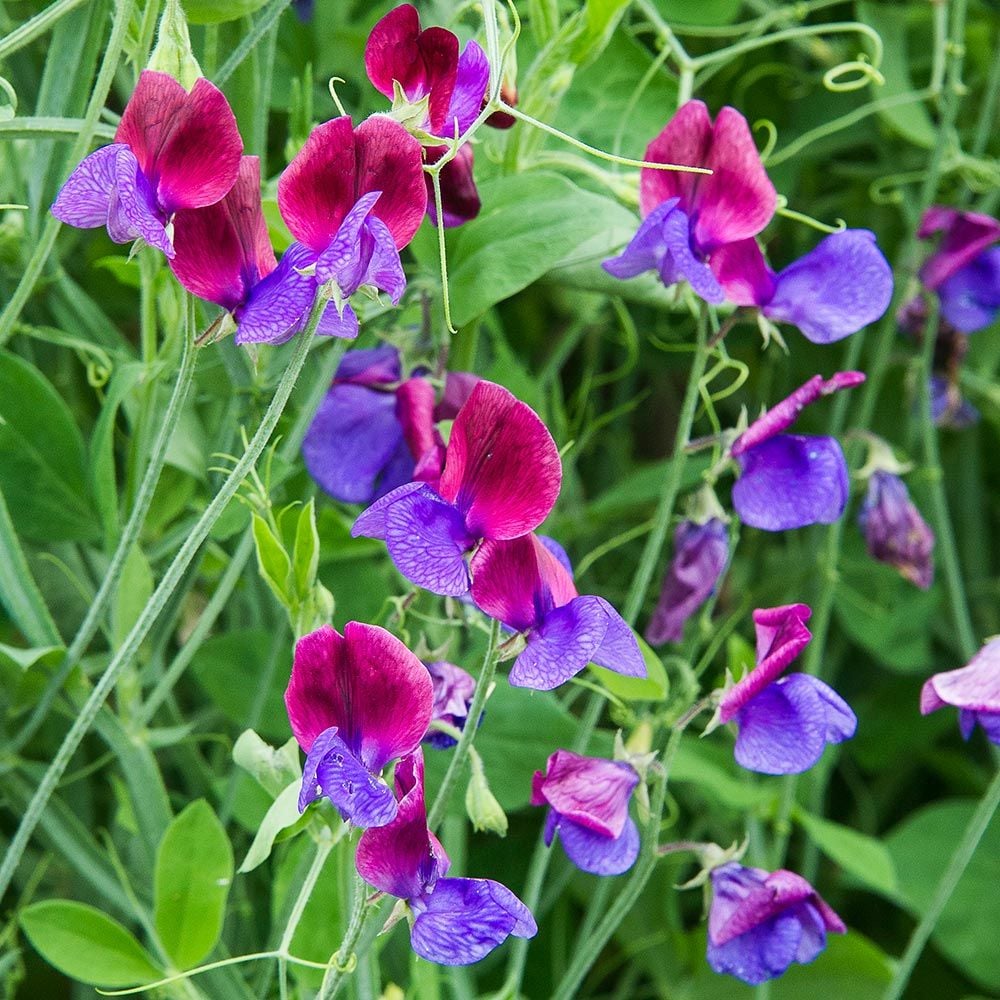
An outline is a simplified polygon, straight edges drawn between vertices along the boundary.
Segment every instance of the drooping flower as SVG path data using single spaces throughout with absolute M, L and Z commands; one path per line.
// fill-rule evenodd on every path
M 874 234 L 867 230 L 848 230 L 827 236 L 811 251 L 776 274 L 769 267 L 756 241 L 751 238 L 721 247 L 712 257 L 712 267 L 729 301 L 741 306 L 755 306 L 771 321 L 796 325 L 806 338 L 815 343 L 826 344 L 841 340 L 881 317 L 890 303 L 893 285 L 891 268 L 876 244 Z
M 782 869 L 772 873 L 730 862 L 711 871 L 713 894 L 708 920 L 707 961 L 714 972 L 732 975 L 750 985 L 758 985 L 783 974 L 792 963 L 809 964 L 825 949 L 827 932 L 846 933 L 846 926 L 807 881 L 797 874 Z
M 595 596 L 578 596 L 571 574 L 539 537 L 530 534 L 507 541 L 489 540 L 483 542 L 472 559 L 472 597 L 479 608 L 509 628 L 525 635 L 525 648 L 516 659 L 509 675 L 510 684 L 542 690 L 550 690 L 582 671 L 590 661 L 627 676 L 646 677 L 646 667 L 634 635 L 622 618 L 605 599 Z
M 722 518 L 713 517 L 702 523 L 686 519 L 677 527 L 674 537 L 674 555 L 665 574 L 658 602 L 645 633 L 646 640 L 655 646 L 667 642 L 681 642 L 685 623 L 702 605 L 713 592 L 727 564 L 729 555 L 728 530 Z
M 307 756 L 299 802 L 300 811 L 320 796 L 328 797 L 346 820 L 362 828 L 386 825 L 396 816 L 397 804 L 391 788 L 382 781 L 379 774 L 388 762 L 414 752 L 426 732 L 432 710 L 432 683 L 426 668 L 399 640 L 378 626 L 349 621 L 342 636 L 328 625 L 301 638 L 296 645 L 293 667 L 285 699 L 292 731 Z
M 603 267 L 616 278 L 628 278 L 655 269 L 666 286 L 685 279 L 699 296 L 712 303 L 722 302 L 726 294 L 715 273 L 715 254 L 727 245 L 752 238 L 763 230 L 776 211 L 776 192 L 762 164 L 746 119 L 732 107 L 722 107 L 713 125 L 705 103 L 695 100 L 686 102 L 646 149 L 646 161 L 710 168 L 712 175 L 644 168 L 641 172 L 640 207 L 644 220 L 637 233 L 619 257 L 605 261 Z
M 395 819 L 385 826 L 367 830 L 360 839 L 356 855 L 356 868 L 363 879 L 375 888 L 407 901 L 411 916 L 411 944 L 417 956 L 443 965 L 463 965 L 478 962 L 510 935 L 531 938 L 538 930 L 530 911 L 508 888 L 493 880 L 445 877 L 451 864 L 440 842 L 427 828 L 424 789 L 424 765 L 422 752 L 419 748 L 396 767 L 396 782 L 399 806 Z
M 793 674 L 777 679 L 810 641 L 811 635 L 804 623 L 812 613 L 808 606 L 797 604 L 753 611 L 756 634 L 756 666 L 736 684 L 722 692 L 717 715 L 719 723 L 735 722 L 739 728 L 733 756 L 742 767 L 765 774 L 793 774 L 807 770 L 818 761 L 828 743 L 839 743 L 853 736 L 857 725 L 856 717 L 845 701 L 826 684 L 811 675 Z
M 927 589 L 933 581 L 933 563 L 934 535 L 911 500 L 906 485 L 899 476 L 884 470 L 875 470 L 869 480 L 867 493 L 859 514 L 859 520 L 870 556 L 897 568 L 903 577 L 922 589 Z
M 849 493 L 848 470 L 841 447 L 833 437 L 791 435 L 783 433 L 796 419 L 805 406 L 819 398 L 864 382 L 865 374 L 858 372 L 839 372 L 827 381 L 817 374 L 755 421 L 733 444 L 731 453 L 742 471 L 732 490 L 733 503 L 741 519 L 751 526 L 770 531 L 788 530 L 816 523 L 833 523 L 842 515 Z
M 629 815 L 629 800 L 640 779 L 634 768 L 626 762 L 586 757 L 567 750 L 558 750 L 549 757 L 545 772 L 536 771 L 533 777 L 531 804 L 550 806 L 545 825 L 545 843 L 550 846 L 557 831 L 565 851 L 575 865 L 584 871 L 600 875 L 618 875 L 630 869 L 638 856 L 640 841 L 638 827 Z
M 425 662 L 433 684 L 433 703 L 431 721 L 442 721 L 460 730 L 464 728 L 467 722 L 469 709 L 474 696 L 476 685 L 475 679 L 464 669 L 445 661 Z M 437 749 L 446 749 L 456 744 L 456 740 L 449 734 L 430 728 L 423 741 Z
M 175 212 L 212 205 L 224 197 L 236 181 L 243 147 L 234 114 L 221 91 L 204 78 L 198 79 L 190 92 L 167 73 L 144 69 L 125 108 L 115 136 L 115 142 L 92 153 L 79 164 L 62 187 L 51 210 L 60 221 L 79 228 L 107 227 L 108 235 L 119 244 L 141 239 L 170 257 L 175 255 L 170 226 Z
M 410 582 L 440 595 L 461 596 L 468 592 L 471 583 L 465 555 L 482 539 L 502 540 L 520 537 L 538 526 L 550 512 L 558 495 L 561 479 L 561 464 L 555 442 L 538 416 L 503 387 L 484 380 L 477 383 L 454 420 L 438 483 L 411 482 L 383 496 L 357 518 L 351 534 L 384 539 L 395 566 Z
M 921 691 L 920 712 L 925 715 L 949 704 L 959 708 L 959 726 L 964 739 L 969 739 L 976 724 L 981 726 L 990 742 L 1000 746 L 1000 638 L 994 638 L 987 642 L 966 667 L 936 674 L 925 683 Z

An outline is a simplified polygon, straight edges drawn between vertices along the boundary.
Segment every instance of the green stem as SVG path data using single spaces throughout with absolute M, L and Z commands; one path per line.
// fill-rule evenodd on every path
M 374 912 L 374 906 L 366 903 L 367 885 L 358 877 L 355 882 L 355 900 L 350 924 L 341 944 L 331 957 L 318 995 L 316 1000 L 333 1000 L 347 976 L 353 973 L 356 963 L 355 949 L 370 913 Z
M 6 140 L 23 139 L 51 139 L 58 140 L 74 138 L 79 135 L 84 123 L 84 119 L 65 117 L 41 116 L 17 117 L 7 121 L 0 121 L 0 137 Z M 112 141 L 115 134 L 115 129 L 105 125 L 96 125 L 91 132 L 94 137 Z
M 0 868 L 0 898 L 6 892 L 26 847 L 61 777 L 125 666 L 129 664 L 171 598 L 175 589 L 212 528 L 264 450 L 283 411 L 308 354 L 310 343 L 326 304 L 325 297 L 319 295 L 312 309 L 306 330 L 299 335 L 288 367 L 281 379 L 261 423 L 242 456 L 179 550 L 134 626 L 100 678 L 63 741 L 30 802 Z
M 1000 770 L 998 770 L 976 809 L 940 880 L 927 910 L 912 934 L 882 1000 L 900 1000 L 916 964 L 947 904 L 970 862 L 984 834 L 1000 803 Z
M 291 0 L 272 0 L 253 24 L 252 29 L 241 39 L 240 43 L 223 65 L 214 76 L 213 82 L 221 88 L 224 84 L 277 21 L 284 9 L 290 4 Z
M 94 136 L 100 114 L 112 85 L 118 62 L 135 8 L 135 0 L 122 0 L 117 6 L 107 47 L 82 124 L 69 154 L 68 163 L 75 166 L 88 151 Z M 0 345 L 5 344 L 40 275 L 62 225 L 51 213 L 14 292 L 0 316 Z
M 59 0 L 21 24 L 0 41 L 0 59 L 4 59 L 53 27 L 57 21 L 77 7 L 82 5 L 87 0 Z
M 499 622 L 493 619 L 486 654 L 462 735 L 455 749 L 439 789 L 429 812 L 427 820 L 429 829 L 433 830 L 440 825 L 446 811 L 452 788 L 471 748 L 493 679 L 497 664 L 496 650 L 499 631 Z

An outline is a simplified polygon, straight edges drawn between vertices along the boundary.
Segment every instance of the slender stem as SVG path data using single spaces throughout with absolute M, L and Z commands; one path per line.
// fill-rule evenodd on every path
M 318 295 L 311 312 L 306 330 L 299 335 L 291 359 L 257 431 L 240 459 L 181 547 L 132 629 L 100 678 L 63 741 L 28 806 L 0 868 L 0 898 L 6 892 L 26 847 L 64 771 L 114 686 L 118 676 L 131 660 L 169 602 L 174 591 L 211 529 L 263 452 L 283 411 L 308 354 L 310 344 L 326 304 L 325 297 Z
M 213 82 L 220 87 L 224 84 L 277 21 L 284 9 L 290 4 L 291 0 L 272 0 L 271 4 L 266 8 L 254 22 L 251 30 L 242 38 L 240 43 L 215 75 Z
M 59 19 L 87 0 L 58 0 L 56 2 L 21 24 L 0 41 L 0 59 L 4 59 L 14 52 L 33 41 L 38 36 L 51 29 Z
M 915 929 L 897 966 L 892 979 L 884 995 L 884 1000 L 900 1000 L 916 964 L 951 896 L 966 870 L 984 834 L 1000 803 L 1000 768 L 977 807 L 943 874 L 926 912 Z
M 0 137 L 6 140 L 23 139 L 50 139 L 61 140 L 75 138 L 80 134 L 84 123 L 83 119 L 68 117 L 41 116 L 17 117 L 0 123 Z M 92 129 L 92 137 L 110 140 L 114 139 L 115 129 L 110 126 L 99 124 Z
M 350 924 L 341 944 L 331 957 L 321 987 L 317 1000 L 333 1000 L 347 975 L 353 973 L 356 963 L 355 949 L 369 914 L 374 911 L 374 906 L 367 904 L 366 899 L 367 885 L 358 877 L 355 882 L 355 894 L 354 905 Z
M 471 748 L 485 704 L 486 698 L 493 681 L 497 664 L 496 650 L 499 631 L 499 622 L 493 619 L 486 653 L 471 705 L 470 705 L 465 726 L 428 815 L 428 828 L 432 830 L 439 826 L 447 807 L 452 787 Z

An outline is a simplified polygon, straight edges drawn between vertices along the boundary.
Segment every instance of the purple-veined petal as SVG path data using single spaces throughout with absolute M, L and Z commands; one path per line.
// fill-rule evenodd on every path
M 327 336 L 350 340 L 355 339 L 359 331 L 359 322 L 356 314 L 350 303 L 343 303 L 339 309 L 335 302 L 331 301 L 325 307 L 315 333 L 320 336 Z M 297 330 L 301 329 L 304 324 L 300 323 Z
M 610 876 L 621 874 L 630 869 L 638 856 L 640 845 L 639 831 L 635 821 L 628 817 L 620 833 L 614 837 L 609 837 L 593 831 L 564 817 L 560 817 L 556 827 L 560 840 L 567 855 L 579 869 L 592 874 Z
M 709 966 L 717 973 L 732 975 L 750 985 L 757 985 L 783 974 L 794 960 L 801 944 L 803 933 L 802 925 L 793 913 L 781 913 L 740 936 L 730 939 L 723 944 L 715 944 L 709 938 L 706 955 Z
M 364 195 L 349 209 L 330 243 L 316 258 L 316 279 L 320 284 L 332 280 L 337 283 L 345 295 L 353 294 L 361 284 L 367 262 L 362 254 L 361 235 L 364 224 L 381 195 L 381 191 L 373 191 Z
M 407 284 L 399 254 L 392 235 L 386 224 L 374 214 L 367 220 L 363 234 L 366 245 L 367 264 L 361 283 L 373 286 L 387 294 L 394 305 L 398 304 Z
M 681 278 L 687 280 L 695 293 L 709 303 L 719 303 L 724 301 L 725 293 L 709 266 L 698 258 L 692 251 L 690 218 L 680 207 L 668 214 L 663 223 L 663 237 L 668 252 L 664 262 L 669 264 L 669 271 L 661 263 L 661 278 L 666 286 Z
M 419 491 L 430 500 L 437 496 L 431 489 L 421 482 L 411 482 L 402 485 L 381 497 L 359 515 L 351 529 L 352 537 L 370 537 L 385 541 L 387 529 L 387 515 L 392 505 L 405 496 Z
M 164 225 L 162 214 L 157 208 L 154 191 L 129 148 L 118 148 L 115 159 L 115 183 L 109 204 L 107 227 L 109 235 L 115 242 L 125 243 L 140 237 L 149 245 L 161 250 L 169 259 L 174 253 L 171 239 Z
M 924 685 L 921 693 L 920 708 L 921 714 L 927 714 L 947 704 L 977 712 L 1000 712 L 1000 639 L 992 639 L 981 648 L 967 666 L 954 670 L 935 674 Z
M 594 597 L 607 615 L 607 630 L 599 646 L 593 655 L 592 662 L 622 675 L 641 678 L 647 676 L 647 668 L 633 631 L 609 602 L 599 597 Z
M 990 325 L 996 319 L 1000 306 L 1000 246 L 984 251 L 944 281 L 938 288 L 942 317 L 962 333 L 972 333 Z
M 651 270 L 660 272 L 667 250 L 664 234 L 664 220 L 675 210 L 679 199 L 675 197 L 667 200 L 653 208 L 642 222 L 636 234 L 618 257 L 610 258 L 602 262 L 602 267 L 611 275 L 623 280 L 637 276 Z
M 95 228 L 107 225 L 110 204 L 116 177 L 116 159 L 119 149 L 128 148 L 121 144 L 111 144 L 95 151 L 83 159 L 66 180 L 51 208 L 52 214 L 61 221 L 78 228 Z
M 314 262 L 316 256 L 303 244 L 293 243 L 285 252 L 278 266 L 253 287 L 245 305 L 235 313 L 238 322 L 235 343 L 284 343 L 302 329 L 317 294 L 317 286 L 313 277 L 300 274 L 297 269 L 305 267 Z
M 447 109 L 443 128 L 438 134 L 445 138 L 451 139 L 464 133 L 474 121 L 482 108 L 489 80 L 489 66 L 485 51 L 474 41 L 469 41 L 458 59 L 455 83 Z

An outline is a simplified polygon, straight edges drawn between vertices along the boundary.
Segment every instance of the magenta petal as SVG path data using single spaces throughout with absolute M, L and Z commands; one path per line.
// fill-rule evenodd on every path
M 317 286 L 313 277 L 301 275 L 297 269 L 309 266 L 316 257 L 305 245 L 293 243 L 285 252 L 278 266 L 252 288 L 245 305 L 235 312 L 238 324 L 235 340 L 236 344 L 251 343 L 281 344 L 285 342 L 302 329 L 317 295 Z
M 474 41 L 469 41 L 458 59 L 456 78 L 445 118 L 443 129 L 437 134 L 452 140 L 456 134 L 460 136 L 469 128 L 481 111 L 489 80 L 489 66 L 485 51 Z
M 993 639 L 980 650 L 965 667 L 936 674 L 925 683 L 921 692 L 920 711 L 924 715 L 947 704 L 975 712 L 1000 712 L 1000 639 Z
M 546 427 L 530 407 L 519 401 L 505 388 L 484 380 L 477 384 L 453 424 L 440 485 L 441 496 L 464 513 L 470 533 L 478 537 L 501 539 L 516 538 L 536 528 L 550 512 L 558 495 L 562 473 L 558 450 Z
M 95 151 L 82 160 L 65 182 L 51 208 L 52 214 L 62 222 L 80 228 L 95 228 L 107 225 L 111 199 L 116 177 L 116 159 L 118 150 L 128 148 L 121 144 L 111 144 Z
M 705 104 L 698 100 L 690 100 L 681 106 L 661 132 L 648 146 L 644 157 L 646 161 L 703 167 L 707 165 L 712 136 L 712 124 Z M 640 205 L 643 216 L 648 215 L 661 203 L 672 198 L 680 198 L 682 205 L 691 206 L 700 175 L 674 171 L 646 169 L 640 172 Z
M 986 214 L 965 212 L 950 207 L 937 205 L 926 210 L 917 235 L 922 239 L 928 239 L 937 232 L 944 232 L 937 250 L 925 262 L 920 271 L 919 277 L 928 288 L 935 289 L 970 262 L 984 250 L 1000 239 L 1000 221 Z
M 781 870 L 769 875 L 765 870 L 744 867 L 734 862 L 713 870 L 712 875 L 713 901 L 709 916 L 708 930 L 711 941 L 720 945 L 750 931 L 787 908 L 819 896 L 805 879 L 793 873 Z
M 602 876 L 612 876 L 621 874 L 630 869 L 639 855 L 640 837 L 636 822 L 628 816 L 621 833 L 614 837 L 604 836 L 561 816 L 556 827 L 565 852 L 572 862 L 583 871 Z
M 456 227 L 477 217 L 481 208 L 481 202 L 474 178 L 474 153 L 470 143 L 465 143 L 458 149 L 457 153 L 441 170 L 439 177 L 441 192 L 442 214 L 445 227 Z M 434 226 L 438 224 L 433 184 L 429 175 L 424 175 L 427 199 L 427 214 Z M 425 163 L 432 165 L 442 158 L 448 150 L 446 146 L 431 146 L 425 148 Z
M 435 421 L 453 420 L 464 405 L 475 386 L 481 380 L 478 375 L 468 372 L 456 372 L 450 371 L 446 374 L 444 391 L 440 401 L 435 408 L 434 417 Z
M 639 782 L 639 776 L 635 769 L 625 762 L 583 756 L 568 750 L 561 749 L 554 752 L 548 759 L 545 774 L 537 773 L 533 785 L 533 804 L 547 803 L 561 815 L 594 832 L 610 838 L 618 836 L 625 827 L 630 797 Z
M 416 376 L 403 381 L 395 392 L 395 415 L 407 443 L 410 454 L 417 459 L 439 446 L 441 439 L 435 428 L 434 410 L 435 406 L 435 388 L 426 378 Z
M 755 238 L 749 238 L 722 246 L 712 253 L 710 262 L 711 268 L 723 289 L 727 300 L 739 306 L 763 306 L 772 300 L 775 288 L 775 274 L 768 266 Z

